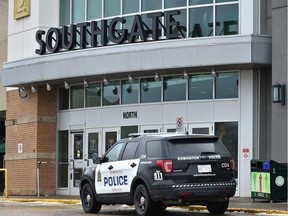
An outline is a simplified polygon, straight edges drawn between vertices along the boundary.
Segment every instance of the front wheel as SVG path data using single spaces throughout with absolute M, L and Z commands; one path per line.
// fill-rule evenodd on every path
M 227 211 L 229 203 L 229 200 L 225 200 L 227 201 L 216 202 L 212 202 L 207 204 L 207 208 L 210 213 L 213 214 L 223 214 Z
M 97 202 L 95 196 L 91 187 L 90 184 L 86 183 L 83 187 L 81 191 L 81 199 L 83 210 L 87 213 L 98 213 L 101 209 L 102 206 L 101 203 Z
M 137 186 L 137 187 L 134 194 L 134 203 L 136 212 L 138 216 L 147 216 L 152 215 L 153 207 L 154 207 L 153 202 L 150 197 L 146 188 L 144 185 L 141 184 Z

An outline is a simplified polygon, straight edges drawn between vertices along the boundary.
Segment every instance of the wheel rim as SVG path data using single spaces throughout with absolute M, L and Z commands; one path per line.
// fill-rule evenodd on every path
M 86 207 L 89 208 L 91 205 L 91 196 L 88 190 L 87 192 L 86 190 L 84 202 Z
M 146 204 L 146 200 L 145 196 L 142 191 L 139 191 L 137 195 L 137 202 L 138 208 L 140 211 L 144 211 L 145 209 Z

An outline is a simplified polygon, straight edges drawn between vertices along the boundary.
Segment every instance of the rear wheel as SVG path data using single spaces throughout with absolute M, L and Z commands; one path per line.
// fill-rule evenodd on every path
M 229 200 L 225 200 L 227 201 L 216 202 L 208 203 L 207 206 L 208 211 L 212 214 L 223 214 L 227 211 L 229 203 Z
M 95 196 L 91 187 L 90 184 L 86 183 L 83 187 L 81 191 L 81 199 L 83 210 L 87 213 L 98 213 L 101 209 L 102 206 L 101 203 L 97 202 Z
M 137 187 L 134 194 L 134 202 L 135 208 L 137 215 L 142 216 L 147 216 L 152 215 L 153 209 L 154 207 L 153 202 L 150 197 L 146 188 L 144 185 L 141 184 L 137 186 Z

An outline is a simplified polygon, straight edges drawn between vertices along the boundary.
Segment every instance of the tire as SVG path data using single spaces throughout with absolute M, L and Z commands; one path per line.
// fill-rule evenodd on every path
M 210 203 L 207 204 L 207 208 L 210 213 L 213 214 L 223 214 L 227 211 L 229 203 L 229 200 L 225 200 L 227 201 L 216 202 Z
M 150 197 L 146 188 L 144 185 L 141 184 L 137 186 L 137 187 L 134 194 L 134 200 L 135 210 L 138 216 L 148 216 L 153 215 L 153 210 L 155 206 L 154 206 L 153 202 Z
M 92 189 L 90 185 L 91 184 L 86 183 L 83 187 L 81 191 L 81 198 L 82 206 L 83 210 L 87 213 L 97 213 L 101 210 L 102 204 L 96 201 L 96 199 Z

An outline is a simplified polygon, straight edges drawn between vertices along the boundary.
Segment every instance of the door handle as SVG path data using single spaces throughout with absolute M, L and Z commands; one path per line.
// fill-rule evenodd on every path
M 137 165 L 133 162 L 130 166 L 133 168 Z
M 107 168 L 110 170 L 114 169 L 113 168 L 113 166 L 111 165 Z

